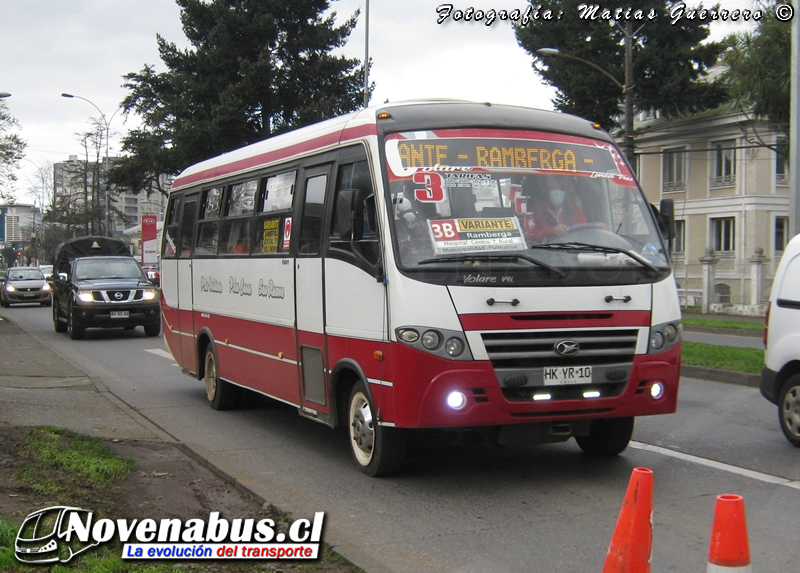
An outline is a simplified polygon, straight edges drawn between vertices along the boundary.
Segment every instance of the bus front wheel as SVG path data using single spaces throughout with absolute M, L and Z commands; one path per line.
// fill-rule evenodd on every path
M 586 454 L 597 456 L 614 456 L 620 454 L 627 448 L 633 433 L 634 421 L 633 416 L 623 418 L 600 419 L 592 421 L 589 436 L 575 436 L 578 445 Z
M 226 410 L 235 407 L 238 400 L 238 387 L 225 381 L 220 379 L 215 351 L 211 344 L 206 350 L 204 364 L 204 380 L 207 398 L 212 408 L 216 410 Z
M 348 413 L 349 436 L 352 454 L 360 470 L 370 476 L 377 477 L 392 474 L 399 470 L 402 465 L 405 452 L 405 441 L 404 437 L 399 429 L 379 425 L 376 418 L 374 406 L 363 382 L 359 381 L 352 389 L 349 402 Z

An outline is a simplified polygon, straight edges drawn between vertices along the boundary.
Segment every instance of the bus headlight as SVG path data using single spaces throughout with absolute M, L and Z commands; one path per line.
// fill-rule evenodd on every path
M 464 349 L 464 345 L 462 341 L 455 337 L 453 337 L 448 339 L 445 345 L 445 350 L 447 354 L 454 357 L 458 356 L 462 353 Z
M 660 332 L 657 331 L 652 333 L 650 341 L 650 345 L 652 349 L 656 350 L 660 350 L 664 345 L 665 339 L 664 335 Z
M 396 340 L 417 350 L 450 360 L 466 361 L 473 360 L 464 331 L 445 329 L 416 325 L 407 325 L 395 328 Z
M 441 337 L 438 332 L 431 330 L 427 330 L 422 336 L 421 342 L 423 346 L 429 350 L 434 350 L 439 347 L 441 341 Z
M 679 322 L 669 322 L 651 326 L 648 347 L 648 352 L 651 353 L 663 352 L 681 341 L 682 324 Z
M 412 343 L 416 342 L 419 338 L 419 334 L 416 330 L 412 329 L 398 329 L 398 337 L 403 341 L 408 343 Z

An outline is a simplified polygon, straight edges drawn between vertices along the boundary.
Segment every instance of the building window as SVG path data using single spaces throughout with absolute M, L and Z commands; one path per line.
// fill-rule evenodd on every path
M 685 254 L 685 220 L 675 220 L 675 237 L 673 243 L 673 252 L 677 254 Z
M 780 252 L 784 251 L 789 239 L 789 218 L 785 216 L 777 216 L 775 219 L 775 233 L 774 237 L 775 251 Z
M 726 140 L 712 143 L 712 166 L 711 187 L 731 186 L 735 184 L 736 170 L 736 157 L 735 140 Z
M 662 162 L 663 176 L 663 191 L 667 192 L 672 191 L 686 190 L 686 151 L 682 148 L 677 149 L 670 149 L 664 151 Z
M 724 283 L 719 283 L 714 286 L 714 294 L 716 299 L 718 303 L 723 304 L 731 304 L 731 290 L 730 286 Z
M 725 218 L 719 218 L 711 219 L 711 227 L 713 247 L 716 252 L 732 252 L 735 248 L 735 220 L 732 216 Z
M 776 161 L 775 165 L 776 171 L 776 182 L 779 184 L 788 184 L 789 176 L 789 142 L 787 136 L 778 136 L 776 140 Z

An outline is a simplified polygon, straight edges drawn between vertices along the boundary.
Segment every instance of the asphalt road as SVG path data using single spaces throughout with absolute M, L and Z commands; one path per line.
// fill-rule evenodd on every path
M 800 570 L 800 545 L 796 542 L 800 509 L 800 450 L 790 446 L 778 429 L 775 409 L 754 388 L 683 378 L 677 415 L 638 419 L 633 444 L 621 457 L 597 460 L 583 455 L 573 441 L 557 445 L 500 449 L 489 446 L 446 441 L 433 434 L 419 435 L 402 476 L 376 480 L 359 474 L 351 462 L 345 434 L 301 418 L 288 406 L 260 400 L 250 408 L 221 413 L 208 408 L 201 383 L 181 374 L 160 338 L 146 338 L 142 331 L 88 331 L 86 340 L 74 341 L 53 331 L 48 308 L 17 307 L 4 311 L 12 320 L 68 359 L 140 413 L 179 440 L 213 456 L 268 492 L 273 503 L 299 518 L 326 511 L 325 541 L 368 572 L 527 572 L 568 573 L 600 571 L 633 467 L 647 467 L 654 471 L 652 571 L 701 572 L 706 565 L 716 495 L 736 493 L 745 497 L 753 570 L 762 573 Z

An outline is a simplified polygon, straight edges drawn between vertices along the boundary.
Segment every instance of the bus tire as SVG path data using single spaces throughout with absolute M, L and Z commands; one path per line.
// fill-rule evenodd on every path
M 398 471 L 402 465 L 405 453 L 405 439 L 401 430 L 377 424 L 374 406 L 363 382 L 359 380 L 352 389 L 348 405 L 348 432 L 352 454 L 355 461 L 361 471 L 369 476 L 376 477 L 389 475 Z
M 238 387 L 219 378 L 218 363 L 213 345 L 210 344 L 206 350 L 204 360 L 204 380 L 207 398 L 212 408 L 216 410 L 226 410 L 234 408 L 237 404 L 239 391 Z
M 627 447 L 632 437 L 634 426 L 634 417 L 628 417 L 622 418 L 600 419 L 592 421 L 589 436 L 574 436 L 581 449 L 587 454 L 595 456 L 614 456 L 623 452 Z

